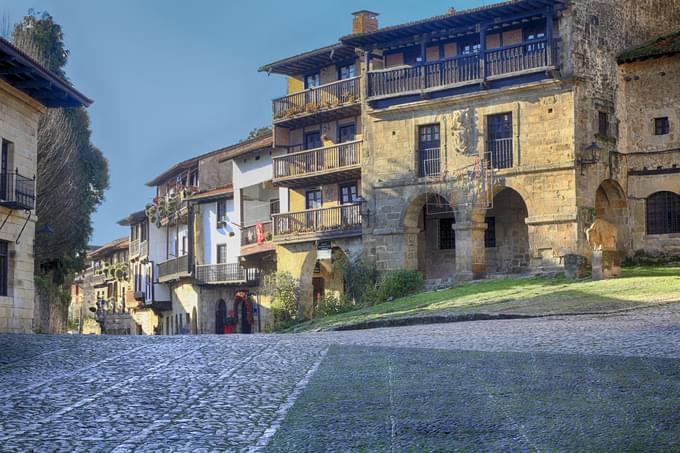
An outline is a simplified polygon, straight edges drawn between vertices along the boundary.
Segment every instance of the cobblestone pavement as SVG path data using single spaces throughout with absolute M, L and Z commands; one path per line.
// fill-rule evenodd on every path
M 330 346 L 343 345 L 406 347 L 460 350 L 537 352 L 616 355 L 680 358 L 680 305 L 616 315 L 471 322 L 329 333 L 290 335 L 136 337 L 20 335 L 0 335 L 0 451 L 240 451 L 257 450 L 266 445 L 316 370 Z

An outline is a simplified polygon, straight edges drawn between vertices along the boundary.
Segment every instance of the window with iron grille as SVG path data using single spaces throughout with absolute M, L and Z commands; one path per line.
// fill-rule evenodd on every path
M 655 118 L 655 135 L 665 135 L 669 134 L 669 121 L 668 117 L 661 117 L 659 118 Z
M 488 248 L 496 247 L 496 242 L 495 221 L 495 217 L 488 217 L 484 220 L 487 225 L 487 229 L 485 231 L 485 238 L 484 236 L 485 243 L 485 247 Z
M 605 112 L 600 111 L 598 114 L 598 134 L 604 137 L 609 137 L 609 115 Z
M 0 296 L 8 296 L 8 274 L 9 264 L 8 241 L 0 241 Z
M 511 112 L 487 116 L 487 126 L 488 132 L 487 147 L 487 151 L 491 160 L 491 163 L 494 168 L 510 168 L 513 164 L 513 148 L 512 135 L 513 129 Z
M 274 214 L 276 214 L 280 213 L 280 203 L 279 199 L 274 199 L 270 200 L 270 216 Z
M 443 218 L 439 220 L 439 249 L 446 250 L 455 249 L 455 230 L 452 228 L 455 223 L 455 218 Z
M 680 233 L 680 195 L 670 192 L 664 191 L 655 193 L 649 196 L 646 201 L 646 233 L 651 235 L 656 234 Z
M 440 128 L 439 124 L 431 124 L 418 127 L 418 151 L 419 177 L 432 176 L 439 176 L 441 164 L 440 161 Z

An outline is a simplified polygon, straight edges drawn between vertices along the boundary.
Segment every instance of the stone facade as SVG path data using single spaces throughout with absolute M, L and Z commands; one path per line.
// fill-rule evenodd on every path
M 0 296 L 0 332 L 30 332 L 33 327 L 35 288 L 33 275 L 34 271 L 33 245 L 37 218 L 33 212 L 27 214 L 22 210 L 11 210 L 5 207 L 0 207 L 0 215 L 3 219 L 10 214 L 5 225 L 0 231 L 0 240 L 8 243 L 8 271 L 7 296 Z M 19 174 L 31 178 L 36 174 L 37 140 L 37 131 L 40 114 L 45 111 L 45 107 L 0 79 L 0 138 L 9 143 L 9 169 L 16 169 Z M 25 230 L 19 235 L 25 223 Z

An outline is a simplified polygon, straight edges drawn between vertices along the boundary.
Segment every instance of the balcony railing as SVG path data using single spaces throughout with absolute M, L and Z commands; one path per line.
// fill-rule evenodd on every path
M 410 66 L 368 72 L 369 97 L 385 97 L 433 90 L 480 82 L 490 78 L 496 78 L 554 66 L 557 58 L 557 43 L 556 39 L 549 46 L 548 39 L 531 41 L 496 49 L 485 50 L 484 59 L 478 54 L 463 55 L 439 61 Z
M 511 137 L 509 138 L 493 139 L 487 141 L 487 154 L 490 159 L 490 165 L 494 168 L 498 169 L 509 168 L 513 167 L 513 141 Z
M 144 257 L 148 256 L 149 245 L 148 240 L 143 240 L 145 241 L 140 241 L 140 249 L 139 253 L 140 257 Z
M 420 149 L 418 153 L 419 155 L 419 177 L 435 176 L 439 176 L 441 170 L 440 147 L 430 148 Z
M 281 121 L 295 117 L 318 112 L 331 110 L 342 106 L 357 103 L 360 101 L 359 77 L 351 78 L 337 81 L 295 93 L 279 98 L 273 100 L 273 116 L 274 122 Z
M 256 244 L 258 243 L 256 224 L 244 227 L 241 231 L 241 246 L 246 246 Z M 263 225 L 264 241 L 266 242 L 268 236 L 271 241 L 272 229 L 272 221 L 266 222 L 259 222 Z
M 319 148 L 298 152 L 273 158 L 274 174 L 274 179 L 282 179 L 302 177 L 335 172 L 359 166 L 361 162 L 361 156 L 362 140 L 347 142 L 328 147 Z
M 28 178 L 19 174 L 18 172 L 7 172 L 5 173 L 0 173 L 0 206 L 4 206 L 12 209 L 35 210 L 35 178 Z
M 224 263 L 220 264 L 196 265 L 196 279 L 203 283 L 223 284 L 236 283 L 242 283 L 257 282 L 260 274 L 259 269 L 255 268 L 245 268 L 237 263 Z
M 279 239 L 283 236 L 294 234 L 315 233 L 327 233 L 332 234 L 352 231 L 361 228 L 362 220 L 360 209 L 360 205 L 356 204 L 326 208 L 314 209 L 296 212 L 277 214 L 273 216 L 274 234 L 274 240 Z
M 136 239 L 129 242 L 129 256 L 130 258 L 134 258 L 140 255 L 140 239 Z
M 187 255 L 182 256 L 158 263 L 158 275 L 159 281 L 167 281 L 190 273 L 189 262 L 189 256 Z

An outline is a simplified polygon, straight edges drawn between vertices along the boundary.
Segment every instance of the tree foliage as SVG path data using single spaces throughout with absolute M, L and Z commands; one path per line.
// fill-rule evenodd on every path
M 249 140 L 270 133 L 272 130 L 271 126 L 263 126 L 265 127 L 260 127 L 252 129 L 248 134 L 248 135 L 245 140 Z
M 104 192 L 109 183 L 108 163 L 102 152 L 92 144 L 88 113 L 82 108 L 51 109 L 40 118 L 38 133 L 37 179 L 37 203 L 36 212 L 38 219 L 35 247 L 36 272 L 48 276 L 54 283 L 61 284 L 67 276 L 81 268 L 92 231 L 91 216 L 104 198 Z M 65 47 L 61 26 L 47 13 L 38 13 L 29 9 L 29 14 L 15 26 L 11 36 L 16 46 L 34 58 L 48 69 L 66 80 L 64 68 L 68 60 L 69 52 Z

